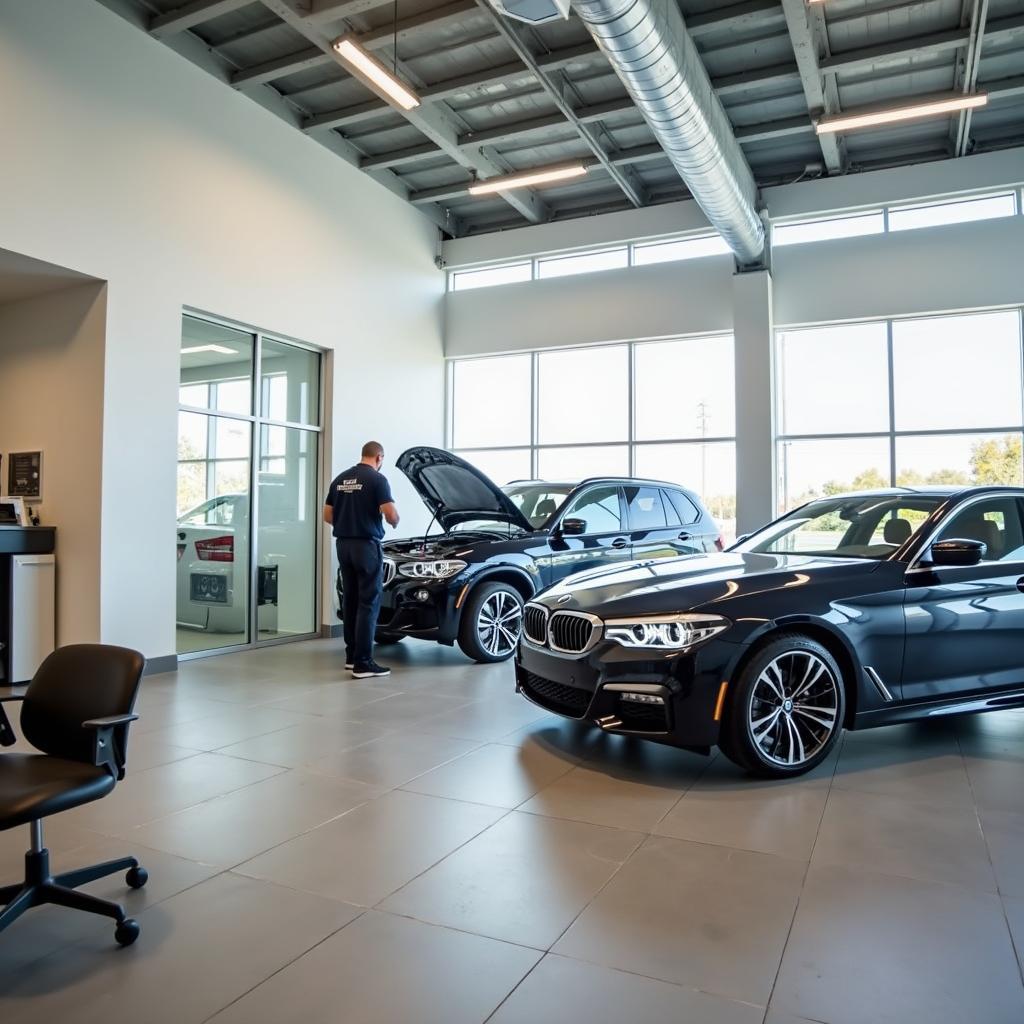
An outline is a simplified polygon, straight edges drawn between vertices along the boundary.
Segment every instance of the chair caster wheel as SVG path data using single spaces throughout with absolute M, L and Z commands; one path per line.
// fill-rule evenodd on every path
M 148 880 L 148 871 L 144 868 L 140 866 L 129 869 L 126 875 L 126 884 L 133 889 L 140 889 L 144 887 Z
M 128 918 L 123 921 L 118 923 L 115 930 L 115 938 L 118 944 L 123 947 L 127 947 L 133 944 L 139 936 L 141 931 L 139 924 L 133 919 Z

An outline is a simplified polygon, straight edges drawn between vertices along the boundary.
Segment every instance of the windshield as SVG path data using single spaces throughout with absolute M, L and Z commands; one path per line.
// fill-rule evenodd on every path
M 520 485 L 509 485 L 502 489 L 534 528 L 539 529 L 545 524 L 564 502 L 573 489 L 572 485 L 559 485 L 539 483 Z
M 812 502 L 794 511 L 735 546 L 732 550 L 755 553 L 808 554 L 832 557 L 880 560 L 886 558 L 915 534 L 929 517 L 947 499 L 940 495 L 907 494 L 903 495 L 861 495 L 830 498 Z

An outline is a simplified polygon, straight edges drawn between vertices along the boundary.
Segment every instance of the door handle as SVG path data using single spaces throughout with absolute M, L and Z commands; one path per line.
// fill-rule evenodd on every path
M 678 539 L 682 541 L 687 541 L 692 539 L 691 533 L 684 531 L 678 535 Z
M 1024 577 L 1017 580 L 1016 586 L 1019 591 L 1024 592 Z
M 178 539 L 181 540 L 185 540 L 186 538 L 186 533 L 184 532 L 179 532 L 178 535 Z
M 613 541 L 611 546 L 616 549 L 620 550 L 626 547 L 628 542 L 623 538 L 618 538 Z

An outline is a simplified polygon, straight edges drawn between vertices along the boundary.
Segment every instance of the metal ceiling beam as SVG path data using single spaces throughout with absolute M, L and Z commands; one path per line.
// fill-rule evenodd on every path
M 459 146 L 459 134 L 463 129 L 454 112 L 443 103 L 432 103 L 399 113 L 429 141 L 457 163 L 482 179 L 506 174 L 509 169 L 503 160 L 485 149 L 464 149 Z M 332 47 L 335 35 L 307 22 L 304 16 L 310 10 L 305 5 L 299 6 L 301 0 L 259 0 L 262 4 L 310 42 L 325 53 L 341 68 L 350 74 L 354 74 Z M 547 219 L 549 212 L 534 190 L 517 189 L 496 193 L 527 220 L 536 223 Z M 396 61 L 396 73 L 416 88 L 422 87 L 423 83 L 402 61 Z M 369 88 L 369 83 L 357 75 L 353 75 Z
M 779 0 L 748 0 L 748 2 L 737 3 L 706 13 L 685 17 L 685 24 L 692 38 L 698 39 L 705 35 L 726 29 L 732 30 L 785 25 L 785 18 Z
M 247 5 L 252 0 L 195 0 L 162 14 L 153 15 L 149 23 L 148 30 L 150 35 L 161 38 L 189 30 L 196 26 Z
M 962 79 L 956 84 L 965 94 L 975 91 L 981 60 L 981 53 L 984 42 L 989 5 L 989 0 L 975 0 L 970 24 L 971 40 L 967 48 L 964 61 Z M 951 129 L 954 133 L 954 155 L 959 157 L 967 154 L 970 144 L 970 131 L 973 109 L 962 110 Z
M 432 143 L 428 142 L 376 155 L 364 157 L 360 162 L 361 169 L 365 170 L 386 169 L 421 160 L 425 157 L 432 156 L 444 156 L 444 150 Z
M 393 0 L 311 0 L 312 4 L 311 10 L 305 16 L 305 20 L 311 24 L 316 24 L 337 21 L 358 15 L 393 2 Z
M 236 88 L 251 87 L 268 83 L 311 68 L 331 63 L 331 57 L 317 47 L 309 47 L 302 50 L 237 71 L 231 77 L 231 85 Z
M 467 15 L 479 11 L 474 0 L 454 0 L 446 4 L 400 20 L 396 24 L 387 24 L 360 35 L 360 43 L 369 50 L 378 50 L 392 46 L 397 31 L 398 42 L 402 43 L 427 30 L 433 30 L 464 21 Z
M 789 118 L 781 119 L 735 129 L 735 136 L 740 144 L 757 142 L 804 134 L 813 134 L 815 130 L 813 121 L 807 115 Z
M 836 114 L 839 110 L 838 91 L 834 77 L 827 80 L 822 75 L 820 60 L 829 56 L 827 36 L 822 12 L 809 6 L 805 0 L 782 0 L 782 6 L 809 112 L 812 118 L 823 114 Z M 843 173 L 846 162 L 845 145 L 841 137 L 834 134 L 819 135 L 820 146 L 827 171 L 831 174 Z
M 712 86 L 721 98 L 727 98 L 735 94 L 766 88 L 799 80 L 800 72 L 796 63 L 786 63 L 712 79 Z

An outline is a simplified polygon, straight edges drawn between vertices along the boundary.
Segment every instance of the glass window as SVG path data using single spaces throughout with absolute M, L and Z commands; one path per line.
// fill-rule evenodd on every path
M 315 352 L 274 340 L 264 338 L 261 342 L 261 415 L 267 419 L 300 424 L 315 425 L 319 424 L 319 355 Z
M 184 404 L 224 413 L 247 415 L 252 414 L 252 369 L 254 341 L 253 335 L 185 315 L 182 321 L 182 338 L 180 352 L 180 401 Z
M 639 266 L 718 255 L 725 255 L 731 252 L 727 244 L 721 236 L 716 234 L 707 236 L 663 242 L 634 245 L 634 265 Z
M 941 531 L 936 540 L 961 539 L 980 541 L 987 546 L 982 560 L 988 562 L 1024 560 L 1024 529 L 1022 525 L 1019 502 L 1012 497 L 997 497 L 973 503 L 956 514 Z
M 541 259 L 537 261 L 537 272 L 539 280 L 628 267 L 629 259 L 627 246 L 602 251 Z
M 700 517 L 700 511 L 689 498 L 680 491 L 666 489 L 662 491 L 666 507 L 666 513 L 670 515 L 673 508 L 680 525 L 687 525 L 697 522 Z
M 627 476 L 629 471 L 628 445 L 555 448 L 542 448 L 538 450 L 538 474 L 541 479 L 560 481 L 578 481 L 595 476 Z
M 453 443 L 456 448 L 478 448 L 523 445 L 530 444 L 531 418 L 532 356 L 526 354 L 454 361 L 452 369 L 452 383 Z
M 538 358 L 539 424 L 538 441 L 542 444 L 563 444 L 627 440 L 629 431 L 628 350 L 626 345 L 542 352 Z
M 735 392 L 734 345 L 731 335 L 675 341 L 638 344 L 635 349 L 635 419 L 637 440 L 648 440 L 732 436 L 735 431 Z
M 573 488 L 569 484 L 561 487 L 543 484 L 531 484 L 504 488 L 510 499 L 535 528 L 543 526 L 547 521 L 561 506 Z
M 867 213 L 780 225 L 773 228 L 772 235 L 772 243 L 773 247 L 883 233 L 885 229 L 885 219 L 882 211 L 873 211 Z
M 1022 418 L 1020 316 L 1017 310 L 897 321 L 892 322 L 895 402 L 895 429 L 902 431 L 978 428 L 1019 425 Z
M 777 372 L 779 403 L 779 432 L 784 435 L 887 431 L 889 426 L 888 353 L 887 326 L 884 321 L 779 332 Z
M 639 486 L 628 486 L 624 489 L 627 505 L 627 511 L 630 530 L 662 529 L 668 525 L 660 491 L 655 488 Z
M 526 480 L 531 478 L 531 457 L 529 449 L 501 450 L 487 451 L 455 451 L 456 454 L 500 486 L 513 480 Z
M 470 271 L 456 271 L 451 276 L 451 286 L 453 291 L 465 290 L 528 281 L 532 280 L 532 265 L 530 261 L 519 263 Z
M 1016 197 L 1012 191 L 997 195 L 889 209 L 889 231 L 899 231 L 1003 217 L 1016 215 Z
M 621 526 L 619 492 L 617 487 L 596 487 L 588 490 L 574 499 L 562 518 L 582 518 L 586 523 L 585 533 L 590 534 L 620 532 Z
M 807 440 L 782 440 L 779 445 L 777 460 L 779 511 L 786 511 L 817 497 L 890 487 L 890 443 L 888 437 L 870 438 Z
M 996 484 L 1020 486 L 1022 482 L 1022 434 L 1017 432 L 1010 434 L 967 434 L 907 436 L 896 437 L 896 482 L 899 486 Z

